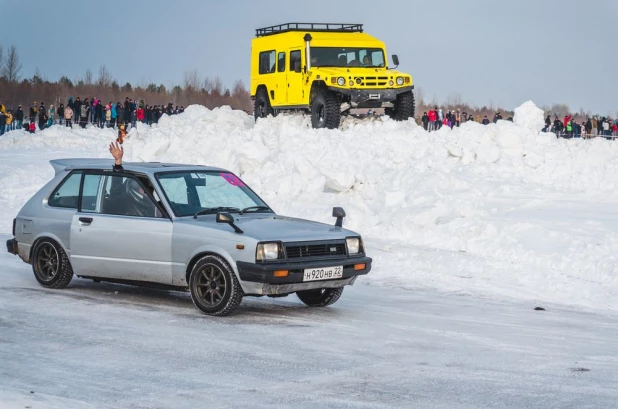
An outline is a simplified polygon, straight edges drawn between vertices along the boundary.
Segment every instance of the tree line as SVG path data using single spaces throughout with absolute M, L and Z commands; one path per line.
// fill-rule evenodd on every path
M 85 98 L 95 97 L 106 103 L 122 101 L 127 97 L 148 105 L 172 104 L 185 107 L 192 104 L 200 104 L 212 109 L 219 106 L 228 105 L 236 109 L 252 112 L 252 105 L 248 91 L 242 81 L 236 81 L 231 89 L 226 88 L 219 77 L 201 77 L 197 70 L 185 72 L 183 84 L 169 88 L 162 84 L 135 85 L 128 82 L 121 84 L 112 75 L 105 65 L 100 66 L 96 76 L 89 68 L 82 77 L 77 79 L 70 79 L 66 76 L 62 76 L 56 81 L 49 81 L 37 68 L 31 78 L 22 78 L 22 65 L 16 46 L 11 46 L 5 51 L 0 43 L 0 103 L 15 110 L 19 104 L 26 108 L 36 102 L 44 101 L 46 105 L 66 103 L 70 96 Z

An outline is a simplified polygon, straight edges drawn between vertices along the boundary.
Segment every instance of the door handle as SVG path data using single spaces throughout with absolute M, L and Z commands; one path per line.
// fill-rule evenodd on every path
M 88 217 L 80 217 L 79 220 L 79 222 L 84 224 L 88 224 L 88 225 L 92 223 L 93 219 L 94 218 Z

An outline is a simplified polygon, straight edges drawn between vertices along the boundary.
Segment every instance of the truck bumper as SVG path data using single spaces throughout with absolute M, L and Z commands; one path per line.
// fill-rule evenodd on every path
M 236 263 L 240 279 L 246 282 L 263 284 L 251 287 L 260 289 L 259 294 L 266 295 L 285 294 L 304 290 L 320 288 L 336 288 L 352 284 L 358 276 L 368 274 L 371 269 L 372 258 L 367 257 L 358 257 L 339 260 L 330 260 L 287 263 L 289 262 L 259 264 L 240 261 Z M 342 278 L 303 282 L 304 270 L 332 266 L 343 266 Z M 275 277 L 273 272 L 284 270 L 289 272 L 287 277 Z
M 384 105 L 389 106 L 396 100 L 399 94 L 410 91 L 415 87 L 413 86 L 409 86 L 408 87 L 381 89 L 348 89 L 333 87 L 328 87 L 329 90 L 346 96 L 350 104 L 354 108 L 378 108 Z

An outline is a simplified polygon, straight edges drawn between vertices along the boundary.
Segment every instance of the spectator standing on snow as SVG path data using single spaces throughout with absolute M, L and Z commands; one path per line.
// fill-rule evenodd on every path
M 130 104 L 130 100 L 127 96 L 126 98 L 123 107 L 123 112 L 122 119 L 126 127 L 129 123 L 131 118 Z
M 429 118 L 427 112 L 424 112 L 424 113 L 421 120 L 423 125 L 423 127 L 426 131 L 428 130 Z
M 74 112 L 74 117 L 73 115 L 74 120 L 74 124 L 76 124 L 76 126 L 79 122 L 79 118 L 81 110 L 82 103 L 80 99 L 80 97 L 77 97 L 74 102 L 73 110 Z
M 89 102 L 87 98 L 80 104 L 79 115 L 79 124 L 81 128 L 85 129 L 88 122 L 88 120 L 90 109 Z
M 592 135 L 592 131 L 593 127 L 592 122 L 590 118 L 587 118 L 587 120 L 584 126 L 585 132 L 585 133 L 589 139 Z
M 52 103 L 48 111 L 48 116 L 47 127 L 51 127 L 54 123 L 55 117 L 55 111 L 54 106 Z
M 13 110 L 10 108 L 9 108 L 6 113 L 6 132 L 8 132 L 12 130 L 14 130 L 14 124 L 15 126 L 13 115 Z
M 110 127 L 111 119 L 111 103 L 105 106 L 105 127 Z
M 1 136 L 5 133 L 6 125 L 6 116 L 4 112 L 0 109 L 0 136 Z
M 74 112 L 70 105 L 66 105 L 68 106 L 64 109 L 64 117 L 66 126 L 72 128 L 72 122 L 74 114 Z
M 48 118 L 47 112 L 44 106 L 44 105 L 43 101 L 39 109 L 39 130 L 44 130 L 46 127 L 47 122 Z
M 484 125 L 488 125 L 490 122 L 487 116 L 485 115 L 482 121 L 483 126 Z
M 606 136 L 610 136 L 610 127 L 609 120 L 605 118 L 604 117 L 603 124 L 603 134 Z
M 545 127 L 544 132 L 549 132 L 549 131 L 551 127 L 551 119 L 549 113 L 545 119 Z
M 461 123 L 462 118 L 461 117 L 460 110 L 457 110 L 455 116 L 455 122 L 457 127 L 459 127 Z
M 125 114 L 124 106 L 119 102 L 117 102 L 116 106 L 117 116 L 117 121 L 119 127 L 124 122 Z
M 64 105 L 65 104 L 61 103 L 57 110 L 58 123 L 59 125 L 63 125 L 64 117 L 64 112 L 65 110 Z
M 37 113 L 38 109 L 36 105 L 37 105 L 37 102 L 35 100 L 34 102 L 30 108 L 29 111 L 29 119 L 30 123 L 34 123 Z
M 24 113 L 22 108 L 20 104 L 15 114 L 15 127 L 16 129 L 20 129 L 23 127 Z
M 437 112 L 437 118 L 436 129 L 440 129 L 443 124 L 444 116 L 443 112 L 441 108 L 439 110 L 436 106 Z
M 467 121 L 470 122 L 474 122 L 474 118 L 472 114 L 471 113 L 468 117 Z
M 558 137 L 561 135 L 562 128 L 562 124 L 557 115 L 555 118 L 553 127 L 554 131 Z
M 94 120 L 95 126 L 102 128 L 104 123 L 103 109 L 103 105 L 99 100 L 94 109 Z
M 99 118 L 96 114 L 100 112 L 100 110 L 96 110 L 99 104 L 99 100 L 95 97 L 93 97 L 92 100 L 92 104 L 90 112 L 90 119 L 91 123 L 95 124 L 99 122 Z
M 114 128 L 116 127 L 117 120 L 118 116 L 117 109 L 117 105 L 111 102 L 110 101 L 111 119 L 111 127 Z
M 145 115 L 144 110 L 141 106 L 136 110 L 136 120 L 142 123 L 144 122 Z

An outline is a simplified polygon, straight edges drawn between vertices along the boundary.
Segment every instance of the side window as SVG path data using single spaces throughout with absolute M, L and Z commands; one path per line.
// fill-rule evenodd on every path
M 286 53 L 284 52 L 280 52 L 278 55 L 278 66 L 277 68 L 278 72 L 284 72 L 286 67 Z
M 100 209 L 100 204 L 98 200 L 101 181 L 103 175 L 93 174 L 85 174 L 84 177 L 84 181 L 82 190 L 82 194 L 81 207 L 80 211 L 85 212 L 96 212 Z
M 276 50 L 268 51 L 259 53 L 259 74 L 266 74 L 275 72 L 276 59 Z
M 96 211 L 102 214 L 119 215 L 139 217 L 164 217 L 158 210 L 155 204 L 148 195 L 144 186 L 136 179 L 119 175 L 104 176 L 103 187 L 103 193 L 100 208 Z
M 81 181 L 82 171 L 78 172 L 74 172 L 60 184 L 52 194 L 48 200 L 48 206 L 77 209 L 78 205 L 78 200 Z
M 301 52 L 302 51 L 299 50 L 295 51 L 291 51 L 290 54 L 290 68 L 289 66 L 290 71 L 300 72 L 301 68 Z

